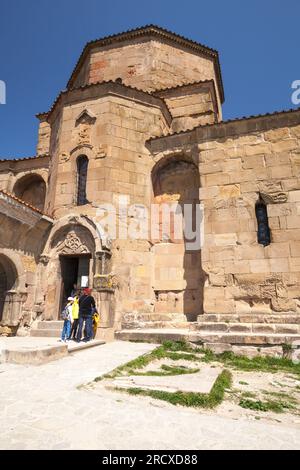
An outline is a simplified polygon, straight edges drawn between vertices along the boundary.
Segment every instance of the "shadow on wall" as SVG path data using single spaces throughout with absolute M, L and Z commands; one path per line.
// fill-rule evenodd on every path
M 44 210 L 45 199 L 46 193 L 46 186 L 45 182 L 41 176 L 36 174 L 30 174 L 24 176 L 18 180 L 15 184 L 13 191 L 15 195 L 27 203 L 42 211 Z
M 7 300 L 8 293 L 16 287 L 17 279 L 17 272 L 15 267 L 13 263 L 6 256 L 1 254 L 0 257 L 0 322 L 6 320 L 10 316 L 8 311 L 6 311 L 9 307 Z
M 183 313 L 188 321 L 195 321 L 198 315 L 203 313 L 203 293 L 205 274 L 202 269 L 201 256 L 201 249 L 190 249 L 190 244 L 193 240 L 187 240 L 182 233 L 181 239 L 175 238 L 174 225 L 171 219 L 171 232 L 165 235 L 162 223 L 162 218 L 160 214 L 160 240 L 155 242 L 155 283 L 156 305 L 155 309 L 157 313 Z M 194 232 L 196 228 L 196 211 L 199 206 L 199 197 L 200 177 L 198 168 L 193 162 L 183 156 L 178 156 L 165 159 L 157 163 L 152 172 L 152 179 L 154 198 L 155 203 L 171 205 L 176 203 L 181 207 L 184 223 L 189 222 Z M 189 203 L 193 221 L 188 220 L 187 204 Z

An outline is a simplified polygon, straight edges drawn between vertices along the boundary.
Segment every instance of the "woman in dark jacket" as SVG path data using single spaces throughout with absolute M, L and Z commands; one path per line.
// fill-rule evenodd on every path
M 84 341 L 89 341 L 93 339 L 93 328 L 92 324 L 93 320 L 93 314 L 96 310 L 95 300 L 91 293 L 92 292 L 90 288 L 85 288 L 82 295 L 79 299 L 79 319 L 77 335 L 77 342 L 81 341 L 82 331 L 83 325 L 85 322 L 85 331 L 86 337 L 85 335 Z

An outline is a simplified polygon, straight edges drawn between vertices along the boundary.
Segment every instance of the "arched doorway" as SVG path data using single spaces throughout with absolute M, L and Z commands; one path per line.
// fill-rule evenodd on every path
M 46 192 L 46 186 L 45 182 L 41 176 L 37 174 L 28 174 L 19 179 L 15 184 L 13 191 L 15 195 L 24 201 L 38 209 L 43 210 L 44 208 Z
M 158 313 L 174 314 L 174 317 L 181 314 L 181 318 L 190 321 L 196 321 L 198 315 L 203 313 L 203 291 L 205 276 L 202 269 L 201 256 L 201 247 L 196 243 L 192 243 L 192 239 L 186 235 L 200 229 L 197 225 L 201 220 L 199 194 L 200 181 L 199 168 L 190 160 L 182 156 L 178 156 L 159 161 L 153 169 L 152 178 L 154 203 L 159 204 L 160 216 L 159 240 L 156 240 L 153 248 L 154 256 L 155 295 L 156 301 L 154 310 Z M 186 228 L 185 232 L 181 231 L 181 238 L 176 233 L 175 220 L 176 214 L 170 220 L 170 233 L 165 233 L 163 223 L 163 211 L 169 206 L 175 207 L 175 213 L 179 213 L 182 221 L 182 227 Z
M 53 320 L 60 319 L 60 314 L 63 306 L 73 289 L 75 283 L 78 289 L 88 286 L 92 288 L 95 268 L 96 246 L 94 236 L 88 228 L 78 223 L 68 223 L 55 230 L 49 241 L 49 245 L 45 253 L 48 251 L 47 256 L 49 259 L 43 282 L 45 286 L 46 296 L 46 301 L 44 318 L 48 320 Z
M 12 290 L 16 288 L 17 280 L 17 271 L 14 265 L 9 258 L 2 254 L 0 254 L 0 322 L 4 321 L 11 316 L 9 311 L 9 294 Z

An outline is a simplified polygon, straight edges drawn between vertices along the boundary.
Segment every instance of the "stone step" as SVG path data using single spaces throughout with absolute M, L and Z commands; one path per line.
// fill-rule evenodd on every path
M 63 321 L 58 321 L 39 321 L 37 325 L 37 329 L 55 329 L 57 330 L 62 329 L 63 325 Z
M 138 322 L 161 321 L 172 321 L 183 322 L 187 321 L 187 317 L 185 314 L 176 312 L 154 312 L 150 313 L 124 313 L 123 318 L 124 323 Z
M 215 322 L 248 323 L 265 323 L 269 324 L 276 323 L 281 324 L 285 323 L 292 324 L 300 324 L 300 314 L 283 313 L 277 314 L 248 314 L 206 314 L 198 315 L 197 320 L 198 323 L 209 322 Z
M 300 324 L 290 324 L 286 323 L 282 324 L 276 323 L 272 323 L 268 324 L 264 323 L 249 323 L 215 322 L 204 322 L 200 323 L 190 323 L 190 331 L 207 332 L 213 332 L 236 333 L 256 333 L 285 334 L 300 334 Z
M 234 345 L 248 345 L 268 346 L 275 345 L 290 344 L 296 341 L 300 341 L 300 334 L 252 333 L 242 333 L 214 332 L 203 332 L 180 329 L 142 329 L 140 330 L 121 330 L 116 332 L 115 335 L 116 339 L 127 341 L 142 341 L 154 343 L 160 343 L 167 340 L 171 340 L 176 341 L 181 340 L 185 340 L 197 343 L 222 343 Z
M 191 322 L 183 321 L 178 322 L 180 321 L 173 320 L 175 321 L 138 321 L 126 322 L 122 322 L 122 329 L 141 329 L 147 328 L 145 329 L 152 328 L 174 328 L 187 329 L 191 326 Z
M 189 330 L 185 329 L 165 329 L 167 328 L 159 329 L 152 329 L 125 329 L 115 332 L 115 339 L 119 340 L 130 341 L 143 341 L 153 343 L 160 343 L 166 340 L 178 341 L 183 339 L 187 339 L 189 335 Z
M 47 328 L 49 329 L 43 328 L 39 329 L 31 329 L 30 334 L 30 336 L 37 337 L 55 337 L 59 338 L 61 334 L 61 328 L 59 329 Z

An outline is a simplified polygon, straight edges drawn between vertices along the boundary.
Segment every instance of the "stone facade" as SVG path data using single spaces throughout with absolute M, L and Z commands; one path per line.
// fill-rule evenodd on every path
M 202 127 L 198 127 L 191 131 L 150 141 L 149 146 L 153 154 L 162 159 L 165 152 L 169 159 L 170 153 L 177 154 L 178 150 L 184 154 L 194 154 L 198 162 L 200 177 L 199 199 L 204 205 L 204 245 L 201 251 L 202 267 L 207 276 L 204 288 L 204 312 L 214 314 L 276 314 L 282 312 L 299 312 L 299 282 L 300 278 L 298 266 L 300 230 L 299 205 L 299 140 L 300 134 L 299 111 L 295 111 L 263 117 L 257 117 Z M 267 206 L 268 219 L 271 232 L 271 242 L 267 247 L 257 243 L 257 225 L 255 206 L 261 196 Z
M 284 314 L 287 322 L 297 325 L 300 313 L 300 187 L 299 183 L 300 151 L 300 110 L 223 122 L 221 108 L 223 91 L 217 52 L 157 27 L 151 26 L 89 43 L 84 50 L 65 90 L 58 96 L 49 112 L 38 114 L 40 124 L 36 157 L 0 161 L 0 305 L 2 330 L 24 334 L 38 319 L 57 320 L 68 289 L 82 275 L 93 289 L 102 314 L 102 327 L 115 329 L 149 325 L 186 326 L 204 316 L 230 315 L 238 323 L 240 315 L 251 324 L 260 321 L 281 322 Z M 203 244 L 195 250 L 171 233 L 166 237 L 161 223 L 157 236 L 148 233 L 143 239 L 133 239 L 121 235 L 136 214 L 123 212 L 124 206 L 150 209 L 153 202 L 159 207 L 182 207 L 189 202 L 194 211 L 200 203 L 204 209 Z M 272 242 L 266 246 L 258 242 L 257 204 L 262 204 L 266 211 Z M 88 161 L 85 201 L 79 202 L 79 159 L 83 155 Z M 116 208 L 116 237 L 107 228 L 100 217 L 108 204 Z

